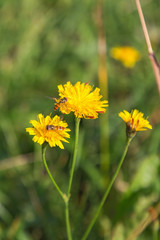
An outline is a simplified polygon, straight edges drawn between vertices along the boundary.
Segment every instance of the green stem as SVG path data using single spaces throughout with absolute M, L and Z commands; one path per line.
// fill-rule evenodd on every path
M 78 118 L 76 118 L 75 129 L 75 142 L 73 158 L 71 169 L 70 177 L 69 182 L 67 197 L 67 201 L 65 203 L 66 208 L 65 209 L 66 220 L 66 224 L 68 240 L 72 240 L 71 229 L 70 225 L 69 212 L 69 202 L 70 194 L 72 183 L 73 177 L 75 166 L 77 153 L 78 147 L 78 143 L 79 131 L 79 127 L 80 119 Z
M 66 220 L 66 224 L 67 232 L 68 240 L 72 240 L 71 230 L 69 217 L 69 213 L 68 200 L 65 204 L 66 208 L 65 209 Z
M 74 151 L 72 164 L 70 176 L 68 189 L 68 193 L 67 194 L 68 198 L 70 197 L 70 193 L 72 184 L 73 177 L 75 166 L 77 153 L 78 147 L 79 130 L 80 119 L 78 118 L 76 118 L 75 129 L 75 142 Z
M 59 194 L 62 198 L 64 201 L 65 203 L 66 201 L 66 197 L 65 196 L 58 186 L 53 177 L 52 174 L 51 174 L 49 169 L 45 158 L 45 154 L 47 146 L 47 145 L 45 142 L 42 146 L 42 159 L 46 170 L 53 184 L 56 188 Z
M 107 197 L 110 192 L 112 186 L 115 180 L 122 165 L 128 149 L 130 143 L 132 139 L 133 138 L 128 138 L 127 141 L 126 146 L 125 148 L 122 156 L 116 171 L 113 177 L 112 178 L 110 183 L 103 197 L 97 210 L 95 215 L 92 220 L 85 233 L 82 238 L 82 240 L 86 240 L 96 221 L 105 202 Z

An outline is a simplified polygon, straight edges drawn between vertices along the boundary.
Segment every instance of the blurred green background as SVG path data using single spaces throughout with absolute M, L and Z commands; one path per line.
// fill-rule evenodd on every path
M 0 0 L 0 109 L 0 139 L 1 143 L 0 156 L 0 240 L 62 240 L 66 239 L 63 204 L 45 172 L 41 159 L 41 149 L 39 145 L 32 142 L 31 137 L 25 132 L 25 128 L 30 126 L 29 119 L 36 119 L 38 113 L 47 114 L 53 112 L 54 102 L 46 98 L 46 96 L 58 97 L 57 85 L 64 84 L 69 81 L 74 84 L 78 81 L 85 82 L 89 81 L 91 85 L 98 86 L 98 52 L 97 48 L 98 34 L 96 23 L 96 14 L 97 0 L 89 0 Z M 124 109 L 129 111 L 135 107 L 144 113 L 145 117 L 149 116 L 149 120 L 153 126 L 153 130 L 138 133 L 131 145 L 123 166 L 100 216 L 88 239 L 97 240 L 105 239 L 110 240 L 125 240 L 147 214 L 150 206 L 155 206 L 160 200 L 160 105 L 157 88 L 135 4 L 133 0 L 109 0 L 104 2 L 103 11 L 107 50 L 106 63 L 108 74 L 109 126 L 109 170 L 106 177 L 107 180 L 113 175 L 125 145 L 125 125 L 117 114 Z M 74 177 L 70 207 L 71 222 L 74 240 L 80 239 L 96 209 L 98 203 L 103 195 L 107 181 L 101 173 L 100 160 L 100 127 L 101 121 L 97 120 L 82 120 L 80 130 L 79 153 Z M 72 131 L 70 143 L 65 145 L 65 150 L 54 148 L 47 151 L 48 164 L 62 190 L 66 191 L 69 177 L 70 161 L 74 145 L 74 115 L 64 116 Z M 141 0 L 142 5 L 153 47 L 157 57 L 160 61 L 160 0 Z M 111 48 L 117 46 L 129 45 L 137 49 L 141 55 L 141 59 L 133 69 L 127 69 L 119 62 L 112 59 L 109 53 Z M 160 233 L 158 221 L 149 225 L 137 239 L 141 240 L 160 240 Z

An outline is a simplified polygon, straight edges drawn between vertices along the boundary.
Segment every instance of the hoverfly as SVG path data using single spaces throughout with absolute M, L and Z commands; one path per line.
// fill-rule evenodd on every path
M 65 97 L 59 99 L 52 97 L 46 96 L 47 98 L 52 99 L 55 101 L 56 101 L 56 103 L 54 107 L 54 110 L 59 110 L 57 109 L 61 106 L 60 105 L 67 102 L 67 98 Z
M 59 101 L 55 98 L 52 99 L 56 100 L 57 103 L 56 104 L 54 108 L 54 110 L 58 110 L 58 109 L 60 106 L 62 104 L 66 102 L 67 102 L 67 98 L 65 96 L 63 99 L 62 97 Z
M 52 125 L 46 125 L 46 129 L 49 130 L 64 130 L 65 128 L 66 127 Z

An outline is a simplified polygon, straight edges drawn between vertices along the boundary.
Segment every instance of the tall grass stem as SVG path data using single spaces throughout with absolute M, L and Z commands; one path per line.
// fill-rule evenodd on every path
M 108 76 L 106 63 L 107 61 L 106 56 L 107 48 L 106 43 L 107 43 L 105 30 L 104 17 L 104 0 L 97 0 L 96 15 L 96 21 L 98 36 L 98 75 L 99 85 L 104 99 L 108 99 Z M 104 183 L 108 182 L 109 180 L 108 176 L 110 164 L 109 151 L 109 125 L 108 114 L 104 114 L 106 115 L 101 116 L 100 121 L 100 165 L 104 180 Z
M 141 23 L 142 27 L 142 29 L 144 33 L 145 40 L 148 48 L 149 57 L 151 61 L 152 66 L 154 73 L 157 84 L 157 87 L 160 95 L 160 66 L 153 51 L 150 39 L 146 25 L 145 20 L 143 14 L 143 13 L 140 2 L 139 0 L 135 0 L 135 1 L 137 8 L 137 9 Z

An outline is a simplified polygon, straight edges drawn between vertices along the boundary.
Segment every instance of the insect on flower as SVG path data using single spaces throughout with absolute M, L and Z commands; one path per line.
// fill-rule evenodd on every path
M 100 112 L 101 113 L 105 113 L 106 109 L 104 108 L 108 107 L 108 101 L 106 100 L 101 100 L 102 96 L 101 94 L 100 96 L 100 89 L 96 87 L 93 91 L 93 87 L 88 84 L 78 82 L 72 86 L 71 82 L 67 82 L 66 84 L 62 85 L 58 85 L 58 90 L 59 92 L 60 102 L 63 98 L 63 103 L 67 98 L 67 102 L 60 104 L 59 110 L 64 114 L 69 114 L 70 112 L 74 112 L 75 117 L 80 118 L 84 118 L 88 119 L 89 118 L 94 119 L 98 118 Z
M 68 128 L 68 124 L 66 122 L 62 121 L 60 117 L 56 115 L 53 118 L 49 115 L 48 114 L 45 118 L 42 114 L 38 114 L 37 119 L 38 120 L 30 120 L 30 122 L 32 125 L 32 127 L 26 128 L 26 131 L 31 135 L 33 135 L 32 141 L 39 143 L 41 145 L 45 142 L 49 144 L 51 148 L 52 147 L 58 146 L 62 149 L 64 149 L 63 143 L 61 142 L 69 142 L 65 139 L 70 137 L 71 136 L 67 133 L 71 130 Z
M 60 105 L 67 102 L 67 98 L 65 97 L 64 97 L 59 100 L 55 98 L 52 98 L 57 102 L 54 108 L 54 110 L 59 110 L 57 109 L 61 106 Z
M 52 125 L 46 125 L 46 129 L 49 130 L 64 130 L 65 128 L 66 127 Z

